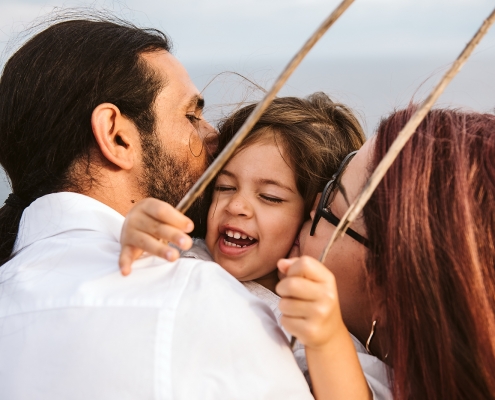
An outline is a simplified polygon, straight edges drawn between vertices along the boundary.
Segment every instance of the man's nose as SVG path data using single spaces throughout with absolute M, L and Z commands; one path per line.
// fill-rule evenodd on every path
M 219 138 L 218 137 L 218 133 L 214 127 L 205 120 L 201 120 L 202 123 L 200 127 L 200 137 L 203 143 L 206 150 L 210 156 L 216 156 L 217 151 L 218 147 Z
M 248 217 L 249 218 L 253 216 L 253 208 L 251 204 L 248 199 L 244 197 L 241 193 L 235 193 L 230 199 L 226 209 L 231 215 L 238 216 Z

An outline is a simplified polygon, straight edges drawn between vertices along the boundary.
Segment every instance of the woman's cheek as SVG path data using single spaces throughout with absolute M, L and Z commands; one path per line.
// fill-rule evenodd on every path
M 319 259 L 323 250 L 326 245 L 328 240 L 330 237 L 330 233 L 322 232 L 321 220 L 316 230 L 315 235 L 310 236 L 310 230 L 312 223 L 311 219 L 310 221 L 306 221 L 301 230 L 300 237 L 300 254 L 303 255 L 310 256 L 316 259 Z

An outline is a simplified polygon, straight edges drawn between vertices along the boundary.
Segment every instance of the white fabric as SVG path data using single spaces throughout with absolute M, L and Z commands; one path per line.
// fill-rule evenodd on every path
M 356 337 L 350 334 L 357 352 L 358 357 L 366 379 L 373 394 L 373 400 L 393 400 L 388 374 L 389 370 L 386 364 L 376 357 L 368 354 L 365 348 Z M 266 288 L 254 281 L 242 282 L 247 289 L 265 303 L 271 310 L 280 326 L 280 319 L 282 315 L 278 307 L 280 297 Z M 181 257 L 186 257 L 213 261 L 212 257 L 206 246 L 205 242 L 200 239 L 194 239 L 193 246 L 190 250 L 181 253 Z M 303 345 L 297 342 L 293 350 L 295 358 L 309 385 L 311 385 L 307 362 Z M 291 336 L 281 327 L 289 340 Z
M 285 336 L 277 325 L 271 310 L 216 264 L 187 258 L 172 263 L 153 257 L 142 258 L 134 264 L 131 276 L 123 278 L 118 271 L 119 238 L 124 218 L 114 210 L 91 198 L 72 193 L 59 193 L 45 196 L 37 200 L 24 212 L 16 246 L 17 256 L 0 268 L 0 400 L 113 399 L 312 399 L 306 383 L 293 358 Z
M 289 341 L 291 340 L 291 336 L 282 326 L 280 321 L 282 314 L 278 306 L 280 299 L 280 297 L 268 289 L 256 282 L 253 281 L 241 282 L 249 291 L 265 303 L 272 310 L 277 322 Z M 312 388 L 304 347 L 300 342 L 297 342 L 292 350 L 296 361 L 300 369 L 303 373 L 308 385 Z

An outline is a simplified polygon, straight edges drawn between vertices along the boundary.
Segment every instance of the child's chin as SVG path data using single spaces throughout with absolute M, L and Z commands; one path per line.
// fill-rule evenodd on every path
M 219 265 L 236 279 L 240 281 L 246 281 L 251 279 L 246 279 L 246 272 L 242 265 L 239 265 L 239 262 L 234 263 L 230 262 L 225 262 L 224 260 L 223 265 L 220 259 Z

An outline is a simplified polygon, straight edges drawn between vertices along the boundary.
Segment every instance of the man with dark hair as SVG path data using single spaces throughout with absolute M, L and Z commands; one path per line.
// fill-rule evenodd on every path
M 0 211 L 0 398 L 5 399 L 224 399 L 303 399 L 312 397 L 271 311 L 217 264 L 188 259 L 167 262 L 152 256 L 135 262 L 132 277 L 123 278 L 118 270 L 119 238 L 124 218 L 135 202 L 150 195 L 175 205 L 205 168 L 207 137 L 215 131 L 202 117 L 204 101 L 180 63 L 170 53 L 170 41 L 160 31 L 140 29 L 124 22 L 97 19 L 60 21 L 30 39 L 8 60 L 0 80 L 0 161 L 10 179 L 13 191 Z M 166 234 L 182 248 L 189 247 L 192 222 L 170 208 L 169 222 L 176 227 Z M 168 257 L 171 261 L 177 256 L 172 252 Z

